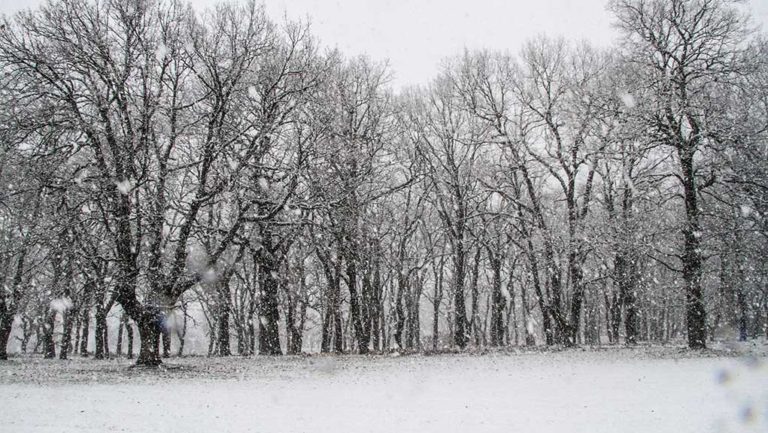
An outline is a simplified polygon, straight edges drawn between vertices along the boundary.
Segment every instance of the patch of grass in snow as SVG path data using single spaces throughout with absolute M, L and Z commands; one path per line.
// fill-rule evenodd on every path
M 210 357 L 194 356 L 168 358 L 159 368 L 135 367 L 134 360 L 123 358 L 97 360 L 75 356 L 68 360 L 44 359 L 38 355 L 18 355 L 0 363 L 0 384 L 24 383 L 29 384 L 119 383 L 155 383 L 159 381 L 240 380 L 250 379 L 271 380 L 332 375 L 345 370 L 363 371 L 385 367 L 399 368 L 405 366 L 412 369 L 434 364 L 452 365 L 465 363 L 466 358 L 486 358 L 490 364 L 502 358 L 519 358 L 520 362 L 536 365 L 543 363 L 563 364 L 574 363 L 588 363 L 596 361 L 623 362 L 633 360 L 678 359 L 726 357 L 764 358 L 768 352 L 768 344 L 764 341 L 745 342 L 720 342 L 712 344 L 712 348 L 704 350 L 691 350 L 682 345 L 668 346 L 640 344 L 633 346 L 585 346 L 573 348 L 555 347 L 516 347 L 418 352 L 398 352 L 368 355 L 338 355 L 326 354 L 272 357 L 253 356 Z

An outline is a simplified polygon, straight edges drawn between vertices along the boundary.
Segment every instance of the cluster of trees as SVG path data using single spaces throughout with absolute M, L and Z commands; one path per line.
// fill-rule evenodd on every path
M 392 91 L 386 64 L 322 49 L 303 23 L 271 21 L 257 3 L 223 4 L 199 14 L 179 0 L 52 0 L 38 10 L 20 13 L 0 24 L 0 279 L 0 358 L 5 358 L 10 334 L 50 357 L 86 352 L 93 334 L 97 358 L 108 354 L 107 315 L 121 315 L 117 350 L 139 338 L 138 364 L 157 365 L 170 351 L 173 330 L 182 352 L 190 309 L 199 308 L 207 323 L 211 354 L 300 353 L 308 333 L 318 333 L 322 352 L 440 349 L 444 347 L 662 342 L 685 337 L 690 347 L 701 348 L 718 333 L 736 329 L 741 340 L 768 332 L 768 271 L 762 254 L 768 247 L 768 41 L 753 29 L 737 2 L 726 0 L 612 0 L 609 5 L 623 36 L 610 50 L 543 36 L 530 40 L 517 55 L 473 50 L 446 61 L 439 75 L 428 86 Z

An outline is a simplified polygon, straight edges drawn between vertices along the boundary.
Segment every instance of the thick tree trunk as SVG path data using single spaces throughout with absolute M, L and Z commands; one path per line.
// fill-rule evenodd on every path
M 286 353 L 289 355 L 295 355 L 298 353 L 295 349 L 295 345 L 294 340 L 296 332 L 294 322 L 296 313 L 295 294 L 288 293 L 287 298 L 287 303 L 285 315 L 286 337 L 287 341 L 286 348 Z
M 395 300 L 395 328 L 393 336 L 398 349 L 403 349 L 404 347 L 403 335 L 405 327 L 406 317 L 404 303 L 405 292 L 408 290 L 407 285 L 407 278 L 403 272 L 402 266 L 399 267 L 398 272 L 397 290 Z
M 332 299 L 328 299 L 328 301 L 323 315 L 323 319 L 321 333 L 321 353 L 329 353 L 331 349 L 332 340 L 333 332 L 333 304 Z
M 23 321 L 22 337 L 21 341 L 20 348 L 21 353 L 27 353 L 28 348 L 28 344 L 33 333 L 33 327 L 31 322 Z
M 297 355 L 301 353 L 303 341 L 303 330 L 304 318 L 306 314 L 306 303 L 300 300 L 296 293 L 289 293 L 286 315 L 287 345 L 287 354 L 292 355 Z M 304 290 L 303 271 L 302 273 L 301 280 L 302 294 Z
M 581 269 L 581 264 L 577 252 L 572 252 L 569 261 L 569 271 L 572 289 L 572 293 L 570 317 L 567 329 L 567 335 L 563 342 L 568 346 L 573 346 L 578 344 L 578 336 L 580 328 L 582 310 L 585 293 L 585 289 L 583 281 L 583 273 Z
M 158 351 L 161 328 L 161 321 L 158 314 L 152 314 L 152 312 L 144 312 L 137 321 L 140 339 L 140 351 L 137 359 L 136 364 L 141 366 L 154 367 L 162 363 L 159 351 Z M 132 339 L 129 336 L 129 347 Z
M 745 291 L 743 287 L 743 281 L 739 281 L 738 287 L 736 290 L 738 310 L 739 310 L 738 326 L 739 330 L 739 341 L 747 341 L 748 337 L 748 313 L 749 307 L 748 305 Z
M 73 315 L 77 313 L 74 311 L 68 311 L 63 313 L 63 327 L 60 348 L 59 358 L 62 360 L 66 360 L 72 348 L 72 341 Z
M 81 321 L 82 325 L 82 331 L 80 343 L 80 355 L 85 357 L 88 356 L 88 350 L 87 352 L 89 336 L 90 308 L 86 307 L 82 313 Z
M 327 303 L 323 320 L 321 347 L 321 353 L 328 353 L 332 351 L 339 353 L 343 353 L 343 339 L 341 319 L 341 288 L 340 284 L 341 276 L 341 263 L 337 259 L 334 264 L 330 257 L 330 253 L 325 255 L 318 252 L 319 257 L 326 277 L 328 292 L 327 297 Z
M 619 252 L 614 259 L 614 270 L 616 275 L 615 279 L 619 289 L 619 303 L 624 306 L 625 316 L 625 343 L 631 345 L 637 343 L 637 313 L 635 289 L 635 268 L 636 264 L 632 262 L 625 252 Z M 616 336 L 618 340 L 618 332 Z
M 127 351 L 126 349 L 128 359 L 133 359 L 134 351 L 133 349 L 134 335 L 133 325 L 128 321 L 126 320 L 125 324 L 127 337 Z
M 701 228 L 699 222 L 698 193 L 695 181 L 695 175 L 693 161 L 694 147 L 683 147 L 679 152 L 682 171 L 686 214 L 686 226 L 683 232 L 684 242 L 682 262 L 683 268 L 683 277 L 685 284 L 686 322 L 688 337 L 688 346 L 693 349 L 702 349 L 706 347 L 706 316 L 701 282 L 702 272 L 702 257 L 700 247 Z
M 609 295 L 605 293 L 604 297 L 605 301 L 607 329 L 609 343 L 614 344 L 620 344 L 621 312 L 621 297 L 616 293 L 614 292 Z M 626 344 L 632 344 L 628 340 Z
M 217 344 L 219 356 L 231 356 L 230 337 L 230 311 L 228 303 L 219 305 L 220 311 L 218 322 L 218 329 L 217 336 L 218 342 Z
M 638 325 L 637 310 L 635 289 L 632 287 L 625 292 L 624 307 L 625 305 L 625 343 L 631 345 L 636 344 L 638 339 Z
M 536 342 L 534 333 L 528 328 L 532 328 L 529 324 L 530 310 L 528 302 L 526 285 L 521 283 L 520 288 L 521 300 L 522 322 L 524 335 L 525 345 L 528 346 L 535 346 Z M 510 284 L 511 280 L 512 275 L 510 275 Z
M 505 325 L 504 333 L 506 337 L 506 345 L 510 345 L 509 330 L 509 322 L 511 321 L 514 334 L 514 339 L 515 345 L 519 345 L 519 329 L 517 317 L 513 273 L 513 269 L 510 269 L 507 285 L 507 291 L 509 295 L 509 310 L 507 313 L 507 322 Z M 521 309 L 523 312 L 523 328 L 526 328 L 525 324 L 526 322 L 527 314 L 525 310 L 527 308 L 525 305 L 521 305 Z M 521 303 L 525 302 L 524 289 L 523 285 L 521 285 Z
M 8 318 L 8 317 L 4 315 L 0 315 L 0 360 L 8 360 L 7 346 L 12 329 L 13 317 Z
M 304 326 L 306 319 L 307 303 L 301 300 L 298 312 L 299 316 L 299 320 L 298 324 L 294 323 L 291 329 L 291 354 L 297 355 L 302 353 L 303 343 L 303 332 Z
M 384 315 L 382 305 L 382 289 L 380 268 L 378 251 L 377 251 L 375 260 L 373 281 L 372 284 L 372 295 L 371 306 L 372 304 L 371 321 L 372 344 L 375 351 L 381 351 L 383 348 L 383 341 L 381 329 L 383 325 L 383 321 Z
M 474 258 L 473 263 L 470 287 L 471 299 L 471 330 L 475 346 L 480 348 L 482 339 L 480 325 L 479 300 L 479 289 L 478 285 L 479 281 L 479 272 L 482 248 L 477 248 Z
M 421 350 L 420 318 L 419 309 L 423 281 L 421 276 L 416 276 L 415 280 L 407 297 L 407 316 L 406 339 L 405 344 L 407 349 L 412 350 L 414 349 Z
M 123 341 L 125 324 L 121 318 L 120 324 L 119 324 L 116 344 L 116 348 L 115 353 L 118 358 L 122 356 L 122 343 Z
M 48 314 L 46 319 L 43 337 L 43 341 L 44 359 L 52 359 L 56 357 L 54 336 L 55 326 L 55 322 L 56 312 L 51 309 Z
M 495 347 L 502 346 L 504 342 L 505 329 L 504 324 L 504 314 L 505 300 L 502 294 L 502 289 L 501 272 L 502 262 L 501 258 L 493 256 L 489 251 L 489 256 L 493 275 L 492 280 L 491 307 L 491 320 L 490 334 L 491 346 Z M 515 333 L 517 328 L 515 324 Z M 513 296 L 511 292 L 509 296 Z
M 362 298 L 361 309 L 362 335 L 360 339 L 360 347 L 365 347 L 366 353 L 370 350 L 372 339 L 373 319 L 376 315 L 376 306 L 374 302 L 375 298 L 371 278 L 372 270 L 368 267 L 366 267 L 362 280 Z M 374 352 L 376 349 L 375 344 L 373 348 Z
M 365 334 L 363 330 L 363 324 L 362 309 L 360 303 L 359 295 L 357 289 L 357 268 L 356 264 L 357 258 L 356 254 L 348 253 L 346 258 L 347 264 L 346 269 L 348 290 L 350 295 L 350 317 L 354 334 L 354 340 L 357 346 L 357 349 L 360 354 L 364 354 L 368 353 L 368 347 L 369 341 L 366 341 Z
M 432 348 L 434 352 L 438 349 L 439 339 L 439 320 L 440 306 L 443 294 L 443 274 L 444 258 L 441 257 L 438 268 L 434 273 L 435 279 L 433 303 L 432 338 Z
M 18 303 L 21 298 L 21 293 L 20 286 L 22 281 L 24 268 L 26 259 L 26 248 L 21 249 L 13 278 L 10 296 L 6 293 L 0 293 L 0 360 L 6 360 L 8 356 L 7 351 L 7 345 L 9 340 Z M 1 290 L 4 292 L 8 288 L 5 287 Z M 51 339 L 53 330 L 51 326 Z M 35 215 L 37 214 L 37 210 L 35 210 Z
M 81 321 L 80 314 L 76 313 L 74 322 L 73 326 L 74 334 L 74 342 L 72 348 L 72 354 L 75 355 L 79 353 L 80 346 L 81 340 Z
M 466 347 L 468 341 L 466 330 L 467 319 L 466 315 L 465 296 L 464 291 L 465 269 L 466 257 L 463 232 L 460 237 L 454 240 L 453 269 L 454 305 L 454 318 L 453 322 L 454 328 L 454 345 L 462 349 Z
M 550 346 L 554 344 L 556 339 L 555 336 L 554 321 L 552 317 L 551 307 L 547 301 L 543 292 L 539 276 L 538 262 L 535 256 L 532 240 L 529 238 L 527 242 L 528 246 L 527 256 L 531 270 L 531 274 L 534 290 L 542 315 L 542 322 L 546 345 Z M 526 321 L 525 325 L 527 333 L 529 325 Z
M 106 313 L 103 306 L 97 303 L 95 317 L 95 344 L 94 359 L 105 359 L 105 352 L 104 348 L 106 343 L 105 341 L 106 321 Z
M 531 317 L 531 310 L 527 293 L 526 284 L 522 283 L 520 286 L 520 308 L 521 314 L 520 331 L 523 335 L 522 339 L 526 346 L 535 346 L 536 342 L 535 331 L 533 327 L 534 320 Z M 510 286 L 510 294 L 514 301 L 514 295 Z M 509 285 L 512 286 L 512 275 L 510 275 Z
M 260 264 L 260 270 L 262 274 L 262 294 L 259 305 L 259 354 L 264 355 L 282 355 L 282 351 L 280 345 L 278 325 L 279 323 L 279 313 L 278 292 L 279 284 L 277 278 L 278 269 L 274 261 L 263 257 Z
M 161 325 L 160 333 L 162 338 L 162 358 L 169 358 L 170 356 L 172 336 L 169 328 L 164 321 Z M 107 343 L 106 348 L 108 352 L 108 345 Z M 105 336 L 105 343 L 107 340 Z

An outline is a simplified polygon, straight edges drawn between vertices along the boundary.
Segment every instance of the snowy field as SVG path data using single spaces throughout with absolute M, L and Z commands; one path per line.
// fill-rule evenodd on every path
M 0 432 L 24 432 L 352 432 L 697 432 L 768 431 L 768 362 L 764 356 L 734 357 L 718 351 L 695 353 L 677 348 L 643 348 L 465 355 L 344 357 L 320 356 L 272 358 L 188 358 L 167 360 L 165 369 L 151 370 L 132 368 L 129 360 L 92 360 L 48 361 L 36 358 L 18 358 L 0 364 Z

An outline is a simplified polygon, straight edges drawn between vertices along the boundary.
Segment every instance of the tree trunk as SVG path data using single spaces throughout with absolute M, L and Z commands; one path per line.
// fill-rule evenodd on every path
M 95 344 L 94 359 L 105 359 L 105 350 L 104 352 L 105 343 L 106 313 L 103 306 L 98 302 L 96 306 L 95 323 Z
M 458 238 L 454 240 L 453 269 L 454 303 L 454 318 L 453 322 L 454 330 L 454 344 L 461 349 L 465 348 L 467 344 L 466 323 L 467 323 L 465 301 L 464 287 L 465 273 L 465 265 L 466 259 L 464 245 L 464 238 L 463 233 Z
M 76 356 L 79 352 L 81 341 L 81 315 L 75 312 L 75 320 L 73 325 L 74 333 L 74 343 L 72 349 L 72 354 Z M 26 330 L 21 330 L 24 331 Z
M 295 355 L 299 352 L 296 351 L 294 340 L 296 331 L 294 323 L 296 312 L 296 295 L 289 292 L 287 294 L 287 303 L 285 315 L 286 339 L 287 339 L 286 352 L 289 355 Z
M 62 361 L 68 359 L 68 355 L 72 348 L 72 341 L 73 315 L 77 313 L 74 311 L 67 311 L 62 314 L 63 316 L 63 330 L 61 340 L 60 350 L 59 357 Z
M 133 349 L 134 335 L 133 326 L 130 322 L 126 320 L 125 324 L 127 337 L 127 359 L 133 359 L 133 353 L 134 355 Z
M 169 358 L 170 356 L 172 336 L 169 328 L 165 322 L 162 322 L 160 331 L 162 339 L 162 358 Z M 105 335 L 105 349 L 108 354 L 108 348 L 107 339 Z
M 531 267 L 531 275 L 535 293 L 542 315 L 543 328 L 545 339 L 545 344 L 548 346 L 554 345 L 556 339 L 555 336 L 556 331 L 554 327 L 551 309 L 550 305 L 546 299 L 542 289 L 539 277 L 538 262 L 535 256 L 532 240 L 529 238 L 527 242 L 528 244 L 527 258 Z M 528 334 L 529 323 L 525 322 L 525 326 Z
M 748 337 L 748 311 L 749 307 L 748 305 L 745 291 L 743 287 L 743 281 L 739 281 L 738 286 L 736 290 L 737 299 L 737 303 L 739 311 L 738 325 L 739 331 L 739 341 L 747 341 Z
M 12 329 L 13 319 L 12 315 L 10 318 L 4 315 L 0 315 L 0 360 L 8 360 L 7 346 Z
M 519 345 L 519 334 L 516 308 L 516 304 L 512 273 L 510 272 L 508 283 L 509 303 L 509 310 L 507 314 L 507 322 L 503 333 L 506 337 L 506 344 L 508 345 L 510 341 L 509 334 L 509 322 L 511 321 L 512 325 L 515 345 Z M 503 340 L 501 344 L 504 344 Z
M 43 337 L 44 341 L 43 340 L 44 359 L 52 359 L 56 357 L 55 348 L 54 333 L 55 329 L 55 325 L 56 311 L 50 310 L 47 316 Z
M 578 336 L 580 328 L 582 310 L 585 293 L 585 289 L 583 281 L 583 273 L 581 267 L 580 253 L 576 250 L 580 247 L 575 245 L 570 248 L 574 249 L 569 253 L 568 268 L 572 289 L 572 293 L 570 317 L 567 328 L 567 334 L 564 342 L 566 346 L 573 346 L 578 344 Z M 572 242 L 578 244 L 577 240 Z
M 123 341 L 125 324 L 121 317 L 121 320 L 118 327 L 118 331 L 116 345 L 116 349 L 115 353 L 118 358 L 122 356 L 122 343 Z
M 363 329 L 363 324 L 362 309 L 360 303 L 359 295 L 357 289 L 357 268 L 356 263 L 358 255 L 348 252 L 346 260 L 347 262 L 346 270 L 348 290 L 350 295 L 350 318 L 354 334 L 354 340 L 357 346 L 357 349 L 360 354 L 364 354 L 368 353 L 368 341 L 366 341 Z
M 695 177 L 693 158 L 695 148 L 690 145 L 682 147 L 679 152 L 682 171 L 687 224 L 683 231 L 684 243 L 682 262 L 683 268 L 683 277 L 685 284 L 686 322 L 688 337 L 688 347 L 694 349 L 701 349 L 706 348 L 706 316 L 701 283 L 702 269 L 702 258 L 700 248 L 701 227 L 699 222 L 698 195 Z
M 160 324 L 159 314 L 154 314 L 149 310 L 139 317 L 137 321 L 140 339 L 140 350 L 136 364 L 141 366 L 154 367 L 162 363 L 158 349 L 159 345 L 161 322 Z
M 399 265 L 398 274 L 397 289 L 395 301 L 395 330 L 393 335 L 398 349 L 404 348 L 403 334 L 405 326 L 406 318 L 405 310 L 403 302 L 407 288 L 408 282 L 401 265 Z
M 619 290 L 619 303 L 624 305 L 625 315 L 625 340 L 626 344 L 631 345 L 637 343 L 637 309 L 636 304 L 635 285 L 636 265 L 623 250 L 614 257 L 614 270 L 616 274 L 616 280 Z
M 330 353 L 332 350 L 340 354 L 343 350 L 341 318 L 341 290 L 340 286 L 341 272 L 341 267 L 338 259 L 335 263 L 331 263 L 330 254 L 326 255 L 317 254 L 320 257 L 327 283 L 328 290 L 327 299 L 327 303 L 323 320 L 321 347 L 321 353 Z
M 228 303 L 224 304 L 220 303 L 219 308 L 220 308 L 220 312 L 218 320 L 218 330 L 217 334 L 218 344 L 217 342 L 219 356 L 231 356 L 230 337 L 230 311 Z
M 274 260 L 262 257 L 260 269 L 262 277 L 262 294 L 259 304 L 259 354 L 264 355 L 282 355 L 282 351 L 280 345 L 278 325 L 279 320 L 278 290 L 279 286 L 277 276 L 278 269 Z
M 477 347 L 481 346 L 479 307 L 479 289 L 478 285 L 479 279 L 479 272 L 482 248 L 477 248 L 474 258 L 470 285 L 471 301 L 471 330 L 475 346 Z
M 306 303 L 300 299 L 299 294 L 286 291 L 288 293 L 286 317 L 287 353 L 291 355 L 297 355 L 301 353 L 303 340 L 303 330 L 304 320 L 306 313 Z M 303 269 L 300 270 L 300 276 L 301 294 L 306 292 Z
M 505 301 L 502 292 L 501 270 L 502 264 L 502 260 L 489 252 L 489 257 L 493 274 L 492 281 L 491 308 L 491 323 L 490 332 L 491 346 L 496 347 L 504 345 L 505 326 L 504 328 L 504 313 Z M 514 296 L 510 291 L 510 297 Z M 517 329 L 515 324 L 515 334 Z
M 360 347 L 365 347 L 366 354 L 370 350 L 370 346 L 372 342 L 372 338 L 373 320 L 376 314 L 375 296 L 373 292 L 373 288 L 371 279 L 372 275 L 372 270 L 368 265 L 364 271 L 362 282 L 362 298 L 361 309 L 362 335 L 360 339 Z M 370 256 L 367 263 L 372 263 Z M 374 345 L 373 350 L 377 350 Z
M 381 329 L 383 322 L 384 315 L 382 305 L 382 289 L 380 267 L 378 249 L 376 254 L 372 287 L 372 300 L 371 300 L 373 309 L 371 314 L 372 342 L 375 351 L 380 351 L 383 349 L 383 341 Z
M 81 321 L 82 325 L 82 331 L 80 343 L 80 352 L 81 356 L 88 357 L 88 350 L 87 352 L 90 329 L 89 331 L 90 315 L 90 308 L 86 307 L 82 313 Z
M 323 319 L 321 333 L 321 353 L 329 353 L 331 348 L 333 333 L 333 300 L 329 298 L 323 315 Z M 333 290 L 329 288 L 329 292 Z
M 530 329 L 529 323 L 530 311 L 527 296 L 527 291 L 524 283 L 520 285 L 521 300 L 521 304 L 522 320 L 523 330 L 525 338 L 524 338 L 526 346 L 536 346 L 535 336 Z M 510 284 L 511 282 L 512 276 L 510 273 Z
M 433 299 L 433 318 L 432 329 L 433 333 L 432 340 L 432 348 L 434 352 L 438 349 L 439 339 L 439 320 L 440 304 L 442 300 L 443 284 L 443 274 L 444 258 L 441 257 L 438 269 L 434 271 L 435 277 L 435 291 Z

